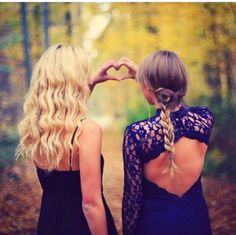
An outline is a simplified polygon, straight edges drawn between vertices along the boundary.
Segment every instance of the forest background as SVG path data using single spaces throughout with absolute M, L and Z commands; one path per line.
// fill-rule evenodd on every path
M 69 43 L 82 46 L 90 55 L 94 72 L 101 64 L 110 59 L 117 60 L 124 56 L 134 60 L 138 65 L 149 52 L 159 49 L 168 49 L 176 51 L 185 63 L 189 77 L 188 91 L 185 100 L 188 105 L 208 106 L 214 114 L 215 120 L 203 174 L 206 178 L 206 183 L 216 189 L 222 183 L 227 189 L 227 193 L 234 193 L 236 178 L 236 83 L 236 47 L 235 43 L 236 35 L 236 3 L 100 3 L 0 3 L 0 171 L 1 175 L 0 180 L 1 191 L 5 192 L 0 199 L 0 224 L 2 229 L 1 234 L 26 234 L 34 234 L 36 216 L 29 213 L 38 212 L 38 207 L 30 208 L 30 204 L 27 208 L 29 216 L 22 217 L 22 224 L 13 221 L 14 213 L 20 213 L 13 208 L 13 216 L 7 213 L 6 204 L 10 209 L 17 193 L 14 188 L 16 182 L 20 182 L 25 166 L 15 162 L 13 157 L 15 148 L 18 141 L 17 124 L 22 114 L 22 106 L 29 83 L 33 66 L 45 49 L 50 45 L 56 43 Z M 105 138 L 110 145 L 104 143 L 104 151 L 114 156 L 107 156 L 109 165 L 106 170 L 105 185 L 113 166 L 117 169 L 115 178 L 120 186 L 110 200 L 121 201 L 122 181 L 122 169 L 121 146 L 123 130 L 128 123 L 144 118 L 155 111 L 147 105 L 135 81 L 129 80 L 120 82 L 107 82 L 96 87 L 89 102 L 89 115 L 101 124 L 105 132 Z M 221 231 L 235 232 L 236 219 L 229 216 L 236 210 L 233 204 L 221 204 L 217 201 L 219 207 L 225 207 L 226 218 L 213 224 L 215 234 L 228 234 Z M 120 202 L 115 202 L 114 208 L 117 226 L 120 230 Z M 123 68 L 120 72 L 110 71 L 118 77 L 127 71 Z M 22 211 L 22 199 L 19 199 L 19 210 Z M 107 183 L 109 190 L 114 188 L 114 185 Z M 30 175 L 31 183 L 35 183 L 35 178 Z M 215 215 L 212 208 L 211 218 L 222 214 Z M 113 136 L 115 141 L 109 143 Z M 37 203 L 39 198 L 35 196 Z M 116 160 L 112 159 L 116 155 Z

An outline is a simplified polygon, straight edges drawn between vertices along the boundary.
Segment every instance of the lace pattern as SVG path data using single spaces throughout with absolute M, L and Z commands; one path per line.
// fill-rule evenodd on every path
M 136 222 L 139 214 L 143 194 L 142 189 L 142 173 L 143 175 L 142 167 L 142 163 L 139 157 L 137 150 L 137 144 L 133 136 L 132 132 L 128 129 L 126 129 L 123 145 L 124 167 L 124 188 L 122 212 L 123 232 L 124 235 L 129 235 L 133 234 L 136 226 Z
M 142 205 L 143 193 L 142 187 L 143 175 L 143 164 L 155 158 L 165 151 L 163 130 L 159 122 L 160 120 L 160 114 L 161 110 L 157 109 L 156 114 L 151 118 L 133 123 L 126 128 L 124 136 L 123 145 L 124 176 L 124 189 L 122 205 L 122 212 L 123 234 L 126 235 L 130 235 L 135 234 L 136 225 Z M 186 107 L 182 106 L 179 110 L 171 113 L 170 116 L 174 127 L 175 137 L 175 143 L 180 138 L 184 136 L 192 139 L 196 139 L 207 144 L 208 144 L 213 124 L 213 116 L 209 109 L 205 107 Z

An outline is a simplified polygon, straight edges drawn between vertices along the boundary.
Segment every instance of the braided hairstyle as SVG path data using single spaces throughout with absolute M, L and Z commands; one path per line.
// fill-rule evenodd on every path
M 140 65 L 137 75 L 137 81 L 144 84 L 148 88 L 154 91 L 157 101 L 161 107 L 160 119 L 161 117 L 160 124 L 162 125 L 164 137 L 164 146 L 168 154 L 168 168 L 162 173 L 169 173 L 172 177 L 178 170 L 178 168 L 174 161 L 174 156 L 175 152 L 174 141 L 175 137 L 174 132 L 174 128 L 170 118 L 170 112 L 172 111 L 182 103 L 183 103 L 183 98 L 186 93 L 187 87 L 187 76 L 185 68 L 183 63 L 179 57 L 175 52 L 167 50 L 159 50 L 152 53 L 145 58 Z

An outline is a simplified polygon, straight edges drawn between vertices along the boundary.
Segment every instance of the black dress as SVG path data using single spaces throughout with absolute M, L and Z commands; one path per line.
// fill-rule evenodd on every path
M 122 211 L 123 231 L 124 235 L 212 235 L 207 205 L 202 192 L 201 175 L 185 193 L 181 197 L 169 192 L 163 188 L 145 178 L 143 171 L 143 165 L 148 162 L 158 157 L 161 153 L 165 151 L 164 144 L 164 136 L 160 120 L 161 109 L 157 109 L 156 113 L 153 117 L 130 124 L 126 129 L 124 137 L 123 147 L 124 167 L 124 187 Z M 213 115 L 207 107 L 195 107 L 181 106 L 180 110 L 170 113 L 170 117 L 174 127 L 175 139 L 175 143 L 184 136 L 190 139 L 195 139 L 208 145 L 209 140 L 213 124 Z
M 42 187 L 43 191 L 40 214 L 39 218 L 37 234 L 40 235 L 91 235 L 82 207 L 82 197 L 80 179 L 80 171 L 73 171 L 70 165 L 70 170 L 66 171 L 59 171 L 55 170 L 48 172 L 44 170 L 37 167 L 37 172 L 40 183 Z M 108 232 L 109 235 L 117 235 L 117 233 L 113 218 L 105 200 L 104 196 L 102 195 L 104 205 L 105 209 L 107 222 Z M 101 157 L 101 171 L 103 174 L 104 160 L 102 154 Z

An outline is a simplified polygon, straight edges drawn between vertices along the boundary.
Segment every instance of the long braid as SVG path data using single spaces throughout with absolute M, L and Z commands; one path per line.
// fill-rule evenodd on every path
M 170 117 L 170 110 L 166 108 L 166 105 L 162 104 L 161 105 L 161 109 L 160 118 L 161 116 L 160 124 L 161 124 L 163 128 L 164 138 L 164 146 L 168 153 L 168 165 L 167 169 L 162 172 L 164 173 L 168 172 L 172 178 L 174 175 L 178 170 L 178 168 L 174 161 L 173 157 L 175 152 L 174 141 L 175 136 L 174 134 L 174 130 Z
M 168 154 L 168 167 L 163 173 L 169 172 L 172 177 L 178 169 L 173 159 L 175 151 L 174 144 L 174 128 L 171 122 L 170 117 L 170 112 L 179 106 L 182 102 L 187 90 L 187 75 L 185 67 L 183 63 L 179 57 L 175 52 L 167 50 L 158 50 L 160 51 L 155 51 L 150 54 L 143 60 L 139 66 L 138 72 L 136 78 L 138 82 L 142 85 L 142 88 L 146 88 L 153 92 L 143 92 L 146 99 L 147 97 L 150 104 L 156 104 L 154 98 L 158 99 L 157 100 L 157 104 L 162 106 L 162 110 L 160 115 L 161 119 L 160 124 L 163 128 L 164 138 L 164 146 Z

